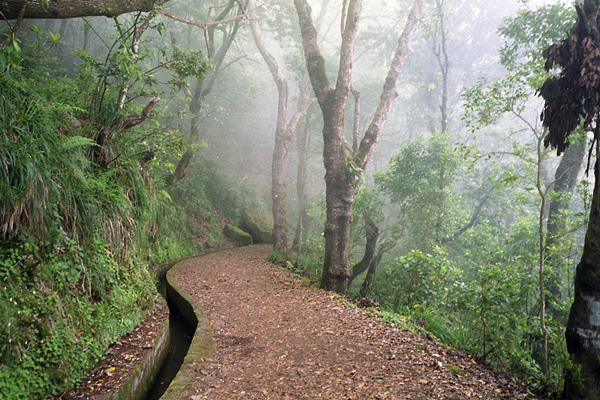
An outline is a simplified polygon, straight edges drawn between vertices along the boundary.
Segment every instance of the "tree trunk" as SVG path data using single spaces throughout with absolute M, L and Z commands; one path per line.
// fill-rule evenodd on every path
M 585 137 L 577 138 L 565 151 L 555 174 L 554 186 L 552 190 L 555 195 L 551 197 L 549 204 L 549 210 L 547 226 L 546 257 L 546 264 L 551 267 L 551 273 L 548 274 L 547 281 L 548 298 L 547 307 L 552 311 L 552 300 L 558 300 L 562 297 L 561 288 L 562 279 L 560 273 L 560 265 L 563 260 L 559 253 L 557 255 L 555 248 L 558 244 L 566 228 L 564 218 L 561 214 L 568 208 L 586 152 L 586 148 Z
M 571 307 L 565 335 L 568 350 L 575 364 L 581 366 L 581 383 L 577 382 L 573 374 L 567 373 L 565 384 L 565 400 L 600 400 L 600 192 L 600 163 L 596 159 L 595 168 L 595 181 L 588 226 L 582 258 L 576 269 L 574 301 Z M 596 154 L 599 154 L 600 146 L 596 145 Z
M 343 294 L 347 292 L 348 281 L 350 277 L 349 262 L 349 242 L 351 226 L 353 218 L 352 207 L 355 196 L 355 177 L 347 172 L 345 150 L 341 134 L 326 123 L 324 130 L 324 161 L 326 172 L 325 178 L 326 184 L 326 212 L 327 218 L 324 233 L 326 243 L 322 278 L 321 285 L 324 289 Z M 337 130 L 341 130 L 342 125 L 338 124 Z
M 350 286 L 353 280 L 359 275 L 369 268 L 370 264 L 374 257 L 377 245 L 377 241 L 379 236 L 379 230 L 377 226 L 373 220 L 367 215 L 364 216 L 365 224 L 365 230 L 366 242 L 365 251 L 362 260 L 353 266 L 352 270 L 352 274 L 348 284 Z
M 162 13 L 173 19 L 187 24 L 191 26 L 203 27 L 206 31 L 207 40 L 207 53 L 213 66 L 212 70 L 208 77 L 204 76 L 197 80 L 193 95 L 189 93 L 190 99 L 189 110 L 191 115 L 190 122 L 190 134 L 187 142 L 190 147 L 182 156 L 177 165 L 174 173 L 166 178 L 166 185 L 170 186 L 175 184 L 185 177 L 187 169 L 196 152 L 196 146 L 200 140 L 200 129 L 201 117 L 200 112 L 203 106 L 205 98 L 212 90 L 222 67 L 225 57 L 232 45 L 240 26 L 240 21 L 237 17 L 243 16 L 245 11 L 238 1 L 234 0 L 230 0 L 228 4 L 217 17 L 213 23 L 201 23 L 174 16 L 169 13 Z M 232 22 L 233 26 L 229 32 L 227 29 L 222 29 L 223 35 L 218 51 L 215 50 L 214 30 L 218 28 L 220 24 L 224 24 L 228 22 Z M 237 5 L 237 12 L 234 18 L 226 21 L 225 18 Z
M 445 23 L 445 14 L 443 6 L 443 0 L 436 0 L 437 14 L 439 22 L 440 38 L 440 43 L 438 46 L 435 34 L 434 35 L 434 55 L 436 56 L 442 77 L 442 90 L 441 103 L 439 107 L 441 115 L 441 133 L 444 134 L 448 131 L 448 92 L 449 72 L 450 66 L 449 57 L 447 51 L 447 43 Z
M 281 252 L 287 251 L 288 244 L 287 231 L 287 222 L 286 179 L 287 156 L 289 148 L 293 138 L 292 133 L 287 124 L 288 112 L 288 83 L 281 71 L 276 60 L 266 47 L 263 41 L 253 0 L 249 0 L 248 9 L 250 25 L 255 44 L 269 69 L 278 89 L 278 112 L 272 162 L 272 210 L 274 222 L 273 227 L 273 239 L 274 249 Z
M 300 120 L 306 113 L 313 101 L 307 94 L 301 83 L 300 91 L 301 103 L 292 118 L 288 122 L 288 82 L 281 71 L 275 58 L 267 49 L 263 41 L 253 0 L 249 0 L 248 9 L 251 29 L 255 44 L 269 69 L 278 89 L 278 113 L 272 164 L 272 209 L 274 221 L 273 232 L 274 249 L 284 253 L 288 249 L 287 204 L 286 176 L 288 151 L 293 139 L 293 135 Z
M 0 0 L 0 19 L 12 20 L 17 18 L 22 7 L 26 4 L 26 10 L 24 16 L 27 19 L 33 18 L 38 19 L 52 19 L 75 18 L 93 16 L 104 16 L 112 18 L 125 13 L 136 12 L 149 12 L 170 0 L 131 0 L 127 1 L 119 0 L 49 0 L 47 6 L 40 0 Z
M 376 277 L 377 269 L 380 262 L 385 251 L 382 248 L 377 254 L 370 262 L 366 277 L 361 286 L 359 293 L 360 297 L 364 298 L 370 296 L 370 288 L 372 283 Z
M 354 192 L 361 173 L 365 168 L 385 124 L 392 102 L 396 96 L 396 82 L 411 52 L 410 41 L 423 12 L 425 0 L 415 0 L 414 4 L 402 33 L 376 110 L 371 123 L 361 141 L 357 151 L 349 156 L 350 149 L 346 149 L 343 130 L 345 108 L 352 85 L 352 60 L 359 18 L 362 6 L 362 0 L 349 0 L 343 3 L 342 40 L 336 85 L 334 90 L 330 85 L 325 66 L 325 60 L 318 45 L 317 32 L 312 22 L 311 9 L 306 0 L 294 0 L 299 20 L 306 65 L 314 92 L 322 111 L 324 123 L 323 133 L 324 143 L 324 158 L 326 187 L 327 219 L 324 232 L 326 244 L 321 286 L 325 289 L 342 294 L 346 293 L 350 275 L 349 264 L 349 238 L 352 221 L 352 205 L 354 201 Z
M 298 219 L 295 234 L 291 250 L 297 253 L 302 253 L 306 237 L 306 233 L 309 227 L 311 220 L 308 214 L 308 200 L 306 184 L 307 178 L 307 166 L 309 154 L 309 124 L 307 120 L 304 127 L 297 136 L 298 165 L 297 169 L 296 188 L 298 200 Z

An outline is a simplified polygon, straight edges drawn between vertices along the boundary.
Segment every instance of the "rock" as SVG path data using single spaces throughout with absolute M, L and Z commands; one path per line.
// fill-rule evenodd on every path
M 273 217 L 267 212 L 257 207 L 250 209 L 242 210 L 242 229 L 251 235 L 255 243 L 273 244 Z
M 241 246 L 245 246 L 253 244 L 253 239 L 251 235 L 236 227 L 230 224 L 226 224 L 223 230 L 224 235 L 231 239 L 236 245 Z

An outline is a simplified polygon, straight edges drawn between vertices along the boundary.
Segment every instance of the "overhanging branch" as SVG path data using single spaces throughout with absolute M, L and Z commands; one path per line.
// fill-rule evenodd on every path
M 19 18 L 19 13 L 25 4 L 27 5 L 23 18 L 28 19 L 57 19 L 74 18 L 96 16 L 104 16 L 112 18 L 125 13 L 136 12 L 149 12 L 154 10 L 159 6 L 170 0 L 132 0 L 128 1 L 118 0 L 49 0 L 47 5 L 44 5 L 41 0 L 0 0 L 0 19 L 9 20 L 13 20 Z

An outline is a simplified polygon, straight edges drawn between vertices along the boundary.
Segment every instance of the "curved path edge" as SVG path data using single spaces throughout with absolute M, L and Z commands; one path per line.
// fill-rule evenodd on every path
M 147 351 L 142 360 L 129 375 L 126 382 L 118 388 L 111 392 L 106 394 L 93 396 L 93 400 L 144 400 L 152 387 L 167 357 L 170 344 L 170 332 L 169 319 L 167 318 L 156 335 L 151 349 Z
M 183 315 L 190 324 L 195 328 L 194 337 L 179 371 L 160 400 L 168 400 L 193 399 L 196 392 L 194 385 L 196 378 L 197 369 L 202 362 L 216 350 L 216 346 L 212 331 L 210 324 L 210 319 L 201 303 L 196 299 L 189 295 L 173 277 L 178 268 L 182 265 L 183 261 L 171 268 L 166 274 L 167 296 Z

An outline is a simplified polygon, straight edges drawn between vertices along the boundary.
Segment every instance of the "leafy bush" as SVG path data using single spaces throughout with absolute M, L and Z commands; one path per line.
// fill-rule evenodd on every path
M 145 265 L 127 264 L 117 264 L 112 253 L 101 239 L 96 240 L 93 247 L 84 249 L 64 235 L 62 240 L 52 242 L 41 248 L 30 240 L 21 240 L 0 247 L 0 332 L 0 397 L 15 399 L 45 398 L 49 394 L 55 395 L 69 387 L 85 376 L 89 368 L 102 358 L 108 346 L 122 335 L 134 328 L 152 308 L 157 296 L 152 278 Z
M 410 252 L 406 255 L 395 259 L 390 263 L 386 265 L 378 272 L 374 287 L 381 304 L 387 308 L 399 310 L 406 306 L 413 306 L 426 303 L 431 304 L 446 305 L 450 298 L 449 294 L 460 277 L 458 272 L 449 263 L 444 257 L 443 253 L 440 249 L 436 249 L 437 255 L 425 254 L 417 250 Z

